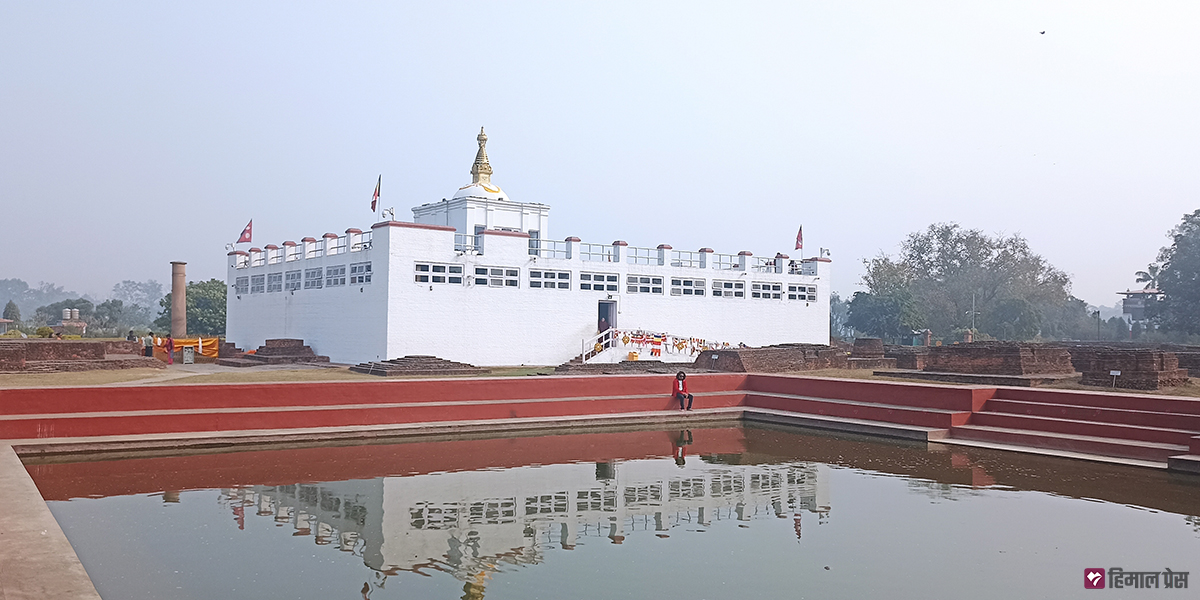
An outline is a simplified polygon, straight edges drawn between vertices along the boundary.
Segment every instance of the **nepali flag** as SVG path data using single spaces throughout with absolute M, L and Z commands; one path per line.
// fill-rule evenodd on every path
M 248 243 L 252 241 L 252 219 L 246 226 L 242 232 L 238 240 L 237 239 L 237 243 Z
M 377 206 L 377 202 L 380 196 L 381 174 L 377 181 L 377 185 L 373 193 L 371 205 L 371 210 L 374 212 Z
M 795 249 L 799 250 L 803 248 L 803 238 L 802 225 L 797 234 L 795 246 Z

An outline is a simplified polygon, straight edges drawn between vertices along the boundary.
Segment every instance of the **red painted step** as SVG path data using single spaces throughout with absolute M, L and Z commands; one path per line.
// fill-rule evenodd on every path
M 184 410 L 210 408 L 275 407 L 369 403 L 469 401 L 605 396 L 660 396 L 669 400 L 672 376 L 666 375 L 611 375 L 607 376 L 515 377 L 297 383 L 148 386 L 117 386 L 98 388 L 52 388 L 0 389 L 0 415 L 86 412 L 116 410 Z M 746 378 L 744 374 L 696 374 L 687 379 L 693 393 L 742 390 Z
M 1191 437 L 1198 433 L 1194 431 L 1149 427 L 1047 417 L 990 412 L 980 412 L 972 415 L 968 424 L 1027 430 L 1055 432 L 1069 434 L 1187 445 Z
M 265 410 L 261 407 L 250 407 L 181 411 L 111 411 L 98 413 L 13 416 L 0 418 L 0 439 L 40 439 L 56 437 L 83 437 L 202 431 L 223 431 L 402 424 L 451 421 L 597 415 L 678 409 L 678 404 L 666 395 L 658 394 L 651 396 L 612 398 L 550 399 L 498 402 L 448 403 L 444 404 L 412 403 L 396 406 L 361 405 L 280 407 Z M 743 393 L 696 394 L 695 408 L 735 407 L 741 405 Z
M 998 388 L 994 398 L 1040 403 L 1135 410 L 1181 414 L 1200 415 L 1200 399 L 1168 396 L 1064 390 L 1043 390 L 1023 388 Z
M 746 393 L 745 406 L 788 411 L 804 414 L 810 414 L 849 418 L 926 427 L 945 428 L 966 423 L 971 413 L 967 411 L 958 411 L 921 407 L 903 406 L 873 402 L 864 402 L 839 399 L 819 398 L 786 394 L 773 394 L 751 391 Z
M 1003 399 L 993 399 L 984 404 L 984 412 L 1019 414 L 1143 426 L 1200 431 L 1200 415 L 1135 410 L 1052 403 L 1032 402 Z
M 979 410 L 987 399 L 993 396 L 994 388 L 961 387 L 927 384 L 815 378 L 799 376 L 764 375 L 749 375 L 744 388 L 748 391 L 874 403 L 901 406 L 960 411 Z
M 950 438 L 972 440 L 1028 447 L 1077 452 L 1112 457 L 1154 461 L 1165 463 L 1168 457 L 1183 454 L 1188 451 L 1188 447 L 1183 445 L 1089 436 L 975 425 L 968 425 L 951 428 Z

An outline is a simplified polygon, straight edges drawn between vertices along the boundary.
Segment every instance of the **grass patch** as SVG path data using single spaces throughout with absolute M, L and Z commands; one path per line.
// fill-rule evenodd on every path
M 22 373 L 0 374 L 0 388 L 50 387 L 73 386 L 92 386 L 136 381 L 161 376 L 169 372 L 164 370 L 147 368 L 121 370 L 102 370 L 71 372 L 47 373 Z
M 251 368 L 244 370 L 192 375 L 187 377 L 148 383 L 148 385 L 203 384 L 232 383 L 267 383 L 353 381 L 379 381 L 409 379 L 426 379 L 456 376 L 405 376 L 387 377 L 363 374 L 350 371 L 347 367 L 331 367 L 325 368 L 276 369 L 262 370 Z M 525 376 L 553 372 L 553 367 L 506 367 L 493 369 L 487 377 L 506 376 Z M 457 376 L 468 378 L 478 376 Z

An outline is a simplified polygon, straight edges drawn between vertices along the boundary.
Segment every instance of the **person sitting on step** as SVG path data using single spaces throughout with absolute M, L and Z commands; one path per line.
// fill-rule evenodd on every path
M 681 411 L 686 410 L 690 411 L 692 408 L 693 396 L 688 391 L 686 380 L 686 373 L 679 371 L 673 383 L 673 397 L 679 400 Z M 685 400 L 687 401 L 685 409 Z

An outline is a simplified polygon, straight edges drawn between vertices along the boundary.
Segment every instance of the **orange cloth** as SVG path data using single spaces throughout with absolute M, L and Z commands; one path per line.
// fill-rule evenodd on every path
M 200 338 L 186 338 L 174 339 L 174 347 L 176 351 L 180 351 L 185 347 L 197 348 L 197 353 L 201 355 L 216 358 L 218 357 L 219 345 L 219 338 L 215 337 L 209 338 L 204 337 Z M 165 338 L 158 338 L 156 344 L 160 349 L 164 347 Z

